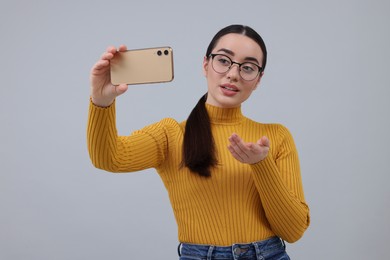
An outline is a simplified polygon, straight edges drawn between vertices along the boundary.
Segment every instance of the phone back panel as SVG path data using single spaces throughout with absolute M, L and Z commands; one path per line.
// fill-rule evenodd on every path
M 159 48 L 154 48 L 131 50 L 117 53 L 111 61 L 110 68 L 111 66 L 111 81 L 113 85 L 124 84 L 136 84 L 155 83 L 172 81 L 174 76 L 173 73 L 173 50 L 169 47 L 161 47 Z

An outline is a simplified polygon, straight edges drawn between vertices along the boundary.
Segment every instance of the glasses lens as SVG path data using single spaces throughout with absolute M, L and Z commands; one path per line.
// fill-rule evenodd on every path
M 252 80 L 256 78 L 259 72 L 259 67 L 252 63 L 249 62 L 241 64 L 240 69 L 240 76 L 245 80 Z
M 212 65 L 214 70 L 218 73 L 224 73 L 228 71 L 230 69 L 232 62 L 227 56 L 223 55 L 215 55 L 212 61 Z

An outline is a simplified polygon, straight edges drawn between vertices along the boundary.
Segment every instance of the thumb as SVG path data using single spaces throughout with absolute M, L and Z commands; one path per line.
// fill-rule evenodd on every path
M 128 85 L 126 84 L 121 84 L 116 86 L 115 87 L 115 91 L 117 96 L 121 95 L 127 91 L 128 89 Z
M 260 138 L 257 142 L 258 145 L 266 147 L 270 147 L 270 143 L 269 139 L 265 136 L 264 136 Z

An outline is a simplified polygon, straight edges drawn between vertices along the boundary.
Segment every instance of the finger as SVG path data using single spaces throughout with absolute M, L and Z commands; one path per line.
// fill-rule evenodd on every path
M 109 63 L 107 60 L 99 60 L 99 61 L 95 63 L 95 64 L 92 68 L 91 72 L 95 74 L 96 73 L 98 73 L 105 72 L 108 67 Z
M 236 151 L 237 153 L 241 153 L 246 155 L 247 157 L 248 155 L 247 153 L 251 150 L 250 145 L 251 144 L 246 144 L 237 134 L 233 134 L 229 139 L 230 142 L 232 146 Z
M 122 94 L 127 91 L 128 87 L 128 85 L 126 84 L 122 84 L 115 86 L 115 92 L 116 96 L 118 96 Z
M 234 144 L 239 145 L 241 143 L 243 143 L 243 141 L 238 134 L 234 133 L 229 137 L 229 141 L 233 144 L 234 142 Z
M 233 135 L 228 138 L 228 139 L 230 143 L 229 147 L 231 147 L 229 148 L 235 151 L 235 153 L 240 153 L 242 152 L 239 146 L 240 138 L 239 139 L 238 135 L 234 134 Z
M 263 136 L 265 137 L 262 137 L 262 144 L 267 147 L 270 147 L 270 141 L 267 137 Z
M 120 45 L 118 49 L 120 52 L 127 51 L 127 46 L 122 44 L 123 45 Z
M 118 51 L 117 50 L 115 46 L 109 46 L 108 48 L 107 46 L 106 52 L 108 52 L 114 54 Z
M 244 158 L 241 157 L 239 153 L 235 152 L 237 151 L 231 146 L 233 145 L 229 145 L 228 148 L 233 157 L 238 160 L 242 162 L 244 161 Z
M 265 136 L 264 136 L 260 138 L 257 143 L 261 146 L 268 147 L 270 147 L 270 140 Z
M 228 148 L 230 152 L 233 156 L 233 157 L 242 162 L 245 162 L 249 157 L 249 155 L 241 150 L 238 146 L 230 145 L 229 144 Z
M 121 84 L 117 86 L 117 93 L 120 95 L 127 91 L 128 87 L 128 85 L 126 84 Z
M 113 58 L 114 56 L 114 54 L 110 52 L 104 52 L 101 57 L 102 60 L 109 60 Z

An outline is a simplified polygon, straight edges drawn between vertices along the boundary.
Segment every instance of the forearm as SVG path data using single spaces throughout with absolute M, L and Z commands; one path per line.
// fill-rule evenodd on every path
M 166 122 L 174 122 L 171 120 L 166 120 L 156 123 L 134 132 L 129 136 L 118 136 L 116 127 L 115 110 L 115 102 L 110 106 L 106 108 L 101 108 L 96 106 L 91 102 L 89 110 L 89 114 L 87 134 L 88 148 L 91 160 L 94 166 L 100 169 L 112 172 L 131 172 L 156 167 L 161 164 L 164 160 L 167 149 L 167 141 Z
M 94 105 L 91 100 L 89 110 L 87 130 L 87 137 L 88 149 L 91 160 L 94 166 L 100 169 L 109 171 L 114 172 L 118 171 L 118 167 L 114 162 L 115 155 L 117 148 L 116 142 L 118 137 L 117 132 L 115 118 L 115 103 L 108 107 L 103 108 Z
M 253 177 L 258 191 L 268 220 L 274 232 L 283 239 L 289 242 L 294 242 L 301 238 L 303 234 L 309 225 L 310 220 L 309 213 L 309 209 L 303 198 L 303 190 L 300 178 L 296 179 L 290 179 L 290 185 L 287 185 L 286 180 L 281 177 L 280 171 L 271 155 L 270 155 L 261 162 L 251 166 L 253 170 Z M 298 172 L 291 175 L 293 176 L 297 176 Z

